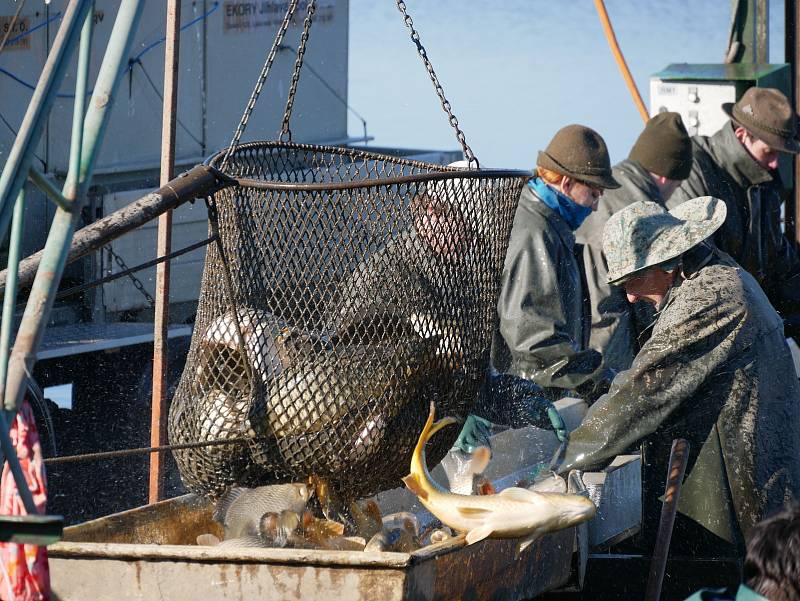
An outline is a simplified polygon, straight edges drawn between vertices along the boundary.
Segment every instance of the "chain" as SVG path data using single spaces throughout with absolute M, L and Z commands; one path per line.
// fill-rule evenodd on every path
M 231 142 L 223 157 L 220 167 L 220 171 L 224 171 L 226 167 L 231 154 L 235 151 L 246 128 L 251 114 L 259 97 L 280 45 L 296 9 L 298 0 L 289 0 L 286 12 L 261 71 L 241 118 L 240 122 L 235 132 Z
M 479 163 L 477 159 L 466 141 L 465 136 L 459 127 L 459 123 L 452 111 L 451 105 L 444 95 L 444 91 L 435 73 L 426 51 L 421 42 L 418 32 L 415 30 L 411 16 L 407 12 L 407 8 L 404 0 L 397 0 L 397 7 L 403 16 L 405 24 L 411 32 L 411 38 L 416 46 L 418 53 L 421 57 L 439 98 L 443 109 L 446 113 L 450 124 L 456 132 L 456 136 L 463 149 L 464 155 L 471 166 L 474 162 L 475 166 L 479 168 Z
M 144 296 L 151 307 L 155 307 L 155 299 L 148 293 L 143 284 L 132 272 L 127 274 L 131 280 L 135 288 Z M 123 271 L 130 271 L 130 269 L 121 256 L 115 253 L 110 245 L 106 245 L 105 248 L 118 266 Z
M 292 137 L 290 126 L 290 121 L 301 68 L 302 68 L 306 46 L 315 9 L 316 0 L 308 0 L 307 7 L 307 12 L 299 44 L 286 105 L 281 130 L 279 133 L 279 140 L 283 142 L 285 134 L 287 141 L 291 141 Z

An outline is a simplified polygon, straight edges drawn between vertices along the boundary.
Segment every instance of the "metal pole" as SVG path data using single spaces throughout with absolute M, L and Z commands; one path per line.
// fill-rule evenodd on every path
M 17 293 L 17 270 L 20 259 L 25 217 L 25 188 L 23 188 L 18 195 L 14 210 L 9 247 L 8 263 L 9 277 L 4 296 L 2 315 L 2 323 L 0 327 L 0 383 L 5 382 L 7 374 L 9 350 L 11 346 L 11 340 Z
M 798 25 L 800 25 L 800 3 L 796 0 L 785 0 L 785 59 L 790 65 L 790 95 L 796 112 L 800 106 L 800 79 L 798 79 L 798 65 L 800 61 L 800 42 L 798 34 Z M 795 155 L 791 155 L 793 164 L 793 185 L 791 198 L 785 203 L 785 232 L 788 238 L 796 243 L 800 240 L 800 200 L 800 162 Z
M 64 198 L 74 198 L 76 191 L 81 160 L 81 155 L 83 139 L 83 123 L 85 110 L 91 52 L 91 41 L 93 26 L 94 1 L 92 1 L 92 9 L 87 13 L 81 34 L 75 90 L 75 95 L 73 111 L 73 120 L 69 163 L 67 176 L 63 189 Z
M 651 561 L 645 597 L 645 601 L 659 601 L 666 567 L 672 532 L 683 480 L 688 461 L 690 446 L 685 439 L 673 439 L 669 460 L 667 478 L 664 497 L 655 547 Z
M 204 198 L 229 184 L 224 176 L 207 166 L 199 165 L 175 178 L 170 183 L 79 230 L 73 237 L 67 260 L 70 263 L 97 250 L 122 235 L 154 219 L 165 211 L 197 198 Z M 40 251 L 20 261 L 18 280 L 20 287 L 30 287 L 42 259 L 44 252 Z M 0 293 L 5 288 L 9 272 L 3 269 L 0 273 Z M 49 186 L 46 193 L 54 197 L 62 195 Z M 64 199 L 61 204 L 68 207 L 69 203 Z
M 746 5 L 745 17 L 741 25 L 741 37 L 744 47 L 742 55 L 738 62 L 747 63 L 768 63 L 768 0 L 742 0 Z M 731 5 L 736 6 L 737 2 L 735 0 Z
M 84 122 L 80 166 L 77 184 L 70 190 L 65 190 L 65 196 L 71 203 L 71 211 L 57 210 L 50 231 L 11 355 L 4 399 L 5 409 L 16 412 L 24 396 L 27 374 L 31 372 L 36 362 L 36 351 L 41 341 L 71 245 L 72 236 L 81 210 L 117 88 L 127 65 L 128 55 L 143 7 L 143 0 L 121 0 L 120 6 L 110 39 L 95 85 L 93 94 Z
M 17 290 L 16 274 L 21 252 L 24 229 L 25 205 L 25 190 L 23 186 L 18 195 L 14 208 L 8 258 L 9 280 L 5 291 L 2 315 L 2 323 L 0 327 L 0 382 L 4 382 L 6 377 Z M 4 412 L 0 410 L 0 464 L 6 459 L 20 495 L 28 515 L 34 515 L 38 513 L 29 488 L 14 448 L 10 439 L 7 418 Z M 14 418 L 12 413 L 8 417 Z
M 151 421 L 151 446 L 163 446 L 166 441 L 166 397 L 167 383 L 170 262 L 166 261 L 157 266 L 156 280 Z M 180 0 L 168 0 L 167 13 L 163 107 L 160 185 L 166 185 L 174 176 L 177 98 L 178 92 L 180 30 Z M 160 453 L 150 454 L 149 489 L 149 503 L 155 503 L 163 497 L 164 470 L 164 456 Z M 157 256 L 165 256 L 171 252 L 172 211 L 170 210 L 160 216 L 158 221 Z
M 70 0 L 63 17 L 62 21 L 21 125 L 0 176 L 0 238 L 5 237 L 11 218 L 15 199 L 24 185 L 35 149 L 39 141 L 48 114 L 56 95 L 76 43 L 85 16 L 91 5 L 91 0 Z

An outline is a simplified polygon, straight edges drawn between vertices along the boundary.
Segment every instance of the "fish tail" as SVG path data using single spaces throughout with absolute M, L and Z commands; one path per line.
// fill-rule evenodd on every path
M 428 493 L 426 489 L 421 484 L 418 477 L 414 474 L 410 474 L 407 476 L 402 478 L 402 480 L 408 489 L 420 498 L 424 500 L 428 498 Z

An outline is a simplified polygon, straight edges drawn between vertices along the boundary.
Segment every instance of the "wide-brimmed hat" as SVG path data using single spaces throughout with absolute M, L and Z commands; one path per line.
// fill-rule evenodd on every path
M 722 103 L 722 110 L 737 124 L 741 126 L 776 150 L 791 153 L 800 153 L 800 144 L 797 139 L 798 131 L 798 117 L 786 96 L 777 89 L 750 87 L 737 103 Z
M 618 284 L 646 269 L 675 259 L 709 237 L 724 223 L 727 211 L 724 201 L 713 197 L 705 196 L 688 200 L 669 212 L 657 202 L 641 201 L 632 204 L 612 216 L 605 225 L 603 236 L 603 247 L 608 267 L 608 284 Z
M 603 188 L 610 189 L 619 188 L 620 184 L 612 176 L 609 153 L 602 137 L 595 131 L 585 126 L 574 124 L 563 127 L 557 132 L 544 151 L 540 151 L 537 158 L 537 166 L 568 176 L 582 182 Z

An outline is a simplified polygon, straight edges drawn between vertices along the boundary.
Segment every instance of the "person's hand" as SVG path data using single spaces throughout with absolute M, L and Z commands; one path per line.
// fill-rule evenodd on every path
M 569 438 L 569 432 L 562 417 L 556 408 L 551 404 L 546 411 L 552 427 L 559 442 L 566 442 Z
M 453 447 L 465 453 L 470 454 L 474 452 L 478 447 L 487 447 L 491 448 L 490 440 L 491 432 L 491 423 L 486 419 L 470 414 L 465 421 L 464 425 Z

